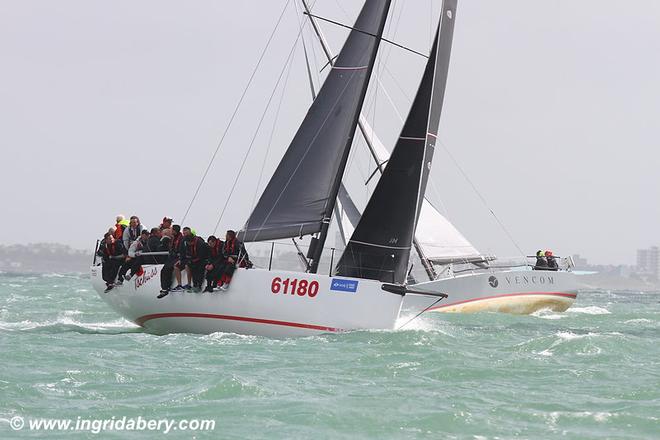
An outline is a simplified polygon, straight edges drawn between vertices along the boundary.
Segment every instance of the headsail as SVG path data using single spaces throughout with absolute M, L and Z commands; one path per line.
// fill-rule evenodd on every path
M 245 241 L 254 241 L 278 239 L 317 233 L 329 223 L 348 157 L 358 118 L 364 99 L 390 5 L 390 0 L 367 0 L 337 59 L 299 129 L 239 236 Z
M 456 0 L 446 0 L 443 5 L 439 26 L 422 79 L 412 106 L 390 159 L 337 266 L 337 274 L 400 283 L 405 281 L 417 220 L 419 216 L 431 166 L 445 89 L 450 56 L 456 6 Z
M 438 264 L 446 264 L 450 262 L 481 260 L 488 257 L 483 256 L 472 244 L 426 197 L 422 204 L 415 234 L 415 238 L 423 253 L 424 258 Z M 372 153 L 376 162 L 385 168 L 390 154 L 364 117 L 360 115 L 360 123 L 363 128 L 362 132 L 369 137 L 369 141 L 373 149 Z M 347 243 L 360 219 L 361 213 L 354 208 L 351 216 L 343 215 L 344 222 L 341 229 Z M 355 206 L 348 192 L 344 196 L 340 190 L 340 200 L 342 205 Z
M 425 199 L 422 205 L 415 234 L 417 240 L 423 251 L 425 258 L 436 264 L 446 264 L 452 262 L 482 261 L 485 257 L 464 237 L 462 233 L 427 200 Z

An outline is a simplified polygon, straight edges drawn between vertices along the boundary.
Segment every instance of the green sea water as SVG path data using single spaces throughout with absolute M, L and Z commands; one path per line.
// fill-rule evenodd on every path
M 366 331 L 282 340 L 228 334 L 151 336 L 113 313 L 97 296 L 84 275 L 0 275 L 0 438 L 269 438 L 368 439 L 403 438 L 455 439 L 564 438 L 660 439 L 660 293 L 593 291 L 581 292 L 574 307 L 563 313 L 539 313 L 531 317 L 488 313 L 471 315 L 439 314 L 422 317 L 400 331 Z M 101 430 L 30 430 L 29 422 L 43 418 L 82 420 L 138 419 L 214 420 L 213 430 Z M 24 420 L 23 429 L 13 430 L 10 421 Z

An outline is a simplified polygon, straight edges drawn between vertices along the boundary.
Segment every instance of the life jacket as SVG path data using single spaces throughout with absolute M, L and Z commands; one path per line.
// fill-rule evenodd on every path
M 223 249 L 223 254 L 229 256 L 234 255 L 236 250 L 236 241 L 237 241 L 234 237 L 234 239 L 226 241 L 224 244 Z
M 195 257 L 197 257 L 197 253 L 198 251 L 197 247 L 199 238 L 194 236 L 190 242 L 190 256 L 194 258 Z
M 116 245 L 116 243 L 108 243 L 106 242 L 104 251 L 105 255 L 109 257 L 115 255 Z
M 219 240 L 216 240 L 216 242 L 214 246 L 210 247 L 210 253 L 212 258 L 215 258 L 221 255 L 222 251 L 222 247 L 223 243 Z
M 113 235 L 115 239 L 120 240 L 122 239 L 125 227 L 123 224 L 119 223 L 118 222 L 115 226 L 116 229 Z
M 180 245 L 182 237 L 182 234 L 180 233 L 177 235 L 172 237 L 172 239 L 170 242 L 170 250 L 178 251 L 178 249 Z

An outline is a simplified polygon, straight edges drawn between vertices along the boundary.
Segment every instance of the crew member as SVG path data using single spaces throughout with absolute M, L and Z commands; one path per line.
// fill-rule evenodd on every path
M 140 276 L 143 272 L 142 265 L 145 257 L 139 255 L 142 251 L 146 249 L 150 233 L 145 229 L 143 229 L 138 240 L 134 241 L 128 251 L 127 262 L 120 271 L 120 276 L 127 280 L 130 280 L 132 276 L 136 275 Z
M 161 241 L 161 250 L 168 250 L 169 253 L 165 262 L 161 270 L 160 278 L 161 280 L 161 289 L 157 298 L 162 298 L 169 294 L 172 284 L 172 276 L 176 271 L 177 286 L 174 288 L 178 290 L 182 289 L 181 282 L 181 273 L 178 267 L 174 267 L 180 258 L 179 251 L 182 239 L 182 237 L 180 225 L 172 225 L 172 238 L 165 236 Z
M 173 221 L 171 217 L 165 216 L 162 221 L 159 227 L 160 230 L 163 236 L 167 236 L 171 237 L 173 235 L 172 224 Z
M 126 249 L 130 249 L 131 245 L 137 240 L 139 239 L 140 235 L 145 228 L 140 224 L 140 219 L 136 216 L 132 216 L 130 219 L 129 226 L 123 231 L 123 235 L 122 237 L 124 246 Z
M 206 279 L 207 283 L 204 292 L 212 292 L 217 286 L 218 281 L 222 273 L 224 263 L 224 259 L 222 249 L 224 243 L 213 235 L 208 237 L 207 242 L 209 246 L 209 256 L 205 267 L 206 271 Z
M 545 253 L 545 258 L 546 256 L 548 270 L 554 271 L 558 271 L 559 269 L 558 264 L 555 257 L 553 255 L 552 251 L 548 250 Z
M 189 278 L 187 290 L 190 290 L 190 278 L 192 278 L 192 289 L 197 292 L 200 292 L 204 279 L 204 271 L 209 252 L 209 245 L 200 237 L 192 234 L 187 235 L 184 241 L 185 245 L 185 265 Z
M 114 227 L 115 228 L 114 235 L 115 239 L 118 240 L 123 240 L 123 234 L 125 230 L 129 225 L 129 221 L 125 219 L 124 215 L 120 214 L 116 216 L 116 223 Z
M 160 228 L 152 228 L 150 231 L 149 237 L 145 246 L 143 247 L 142 252 L 157 252 L 160 250 L 161 240 L 162 234 Z M 161 256 L 157 256 L 147 256 L 143 257 L 143 264 L 163 264 L 164 260 Z
M 538 250 L 536 254 L 536 261 L 535 265 L 533 269 L 536 270 L 548 270 L 548 263 L 544 255 L 545 255 L 544 251 L 542 250 Z
M 102 277 L 106 284 L 105 292 L 107 293 L 115 287 L 115 280 L 124 259 L 124 251 L 122 242 L 117 239 L 109 232 L 104 235 L 104 238 L 101 242 L 97 254 L 102 257 Z
M 236 238 L 236 232 L 232 230 L 228 230 L 226 233 L 226 240 L 222 248 L 222 253 L 225 260 L 220 280 L 222 285 L 218 288 L 223 291 L 227 291 L 237 265 L 242 263 L 244 261 L 249 261 L 247 252 L 242 242 Z

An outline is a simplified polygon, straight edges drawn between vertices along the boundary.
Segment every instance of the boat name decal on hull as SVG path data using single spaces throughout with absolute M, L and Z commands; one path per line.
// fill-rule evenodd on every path
M 510 276 L 505 277 L 505 279 L 509 285 L 519 285 L 523 284 L 527 285 L 532 284 L 536 285 L 539 284 L 546 284 L 551 285 L 555 283 L 554 277 L 551 276 L 541 275 L 540 276 L 534 275 L 531 276 L 524 275 L 520 276 Z
M 152 278 L 157 275 L 158 271 L 157 267 L 152 267 L 146 271 L 140 276 L 136 278 L 135 279 L 135 290 L 136 290 L 145 284 Z

